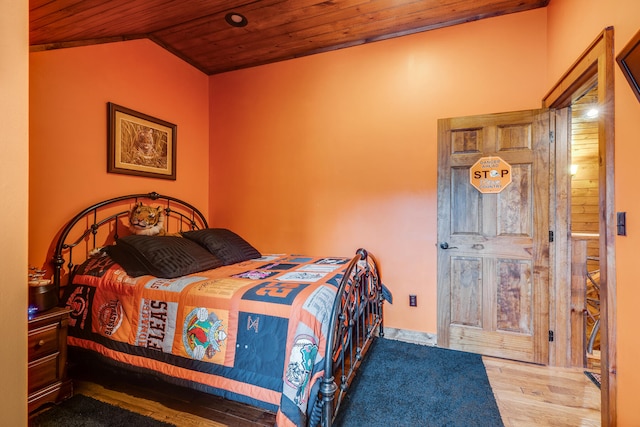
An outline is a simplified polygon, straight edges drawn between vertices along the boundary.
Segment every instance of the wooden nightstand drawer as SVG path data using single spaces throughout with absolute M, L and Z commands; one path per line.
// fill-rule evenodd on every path
M 36 330 L 30 332 L 28 340 L 28 360 L 32 361 L 41 357 L 57 352 L 59 348 L 59 323 L 44 326 Z
M 29 394 L 37 390 L 58 380 L 60 376 L 59 369 L 59 353 L 55 353 L 31 362 L 28 366 L 29 384 Z

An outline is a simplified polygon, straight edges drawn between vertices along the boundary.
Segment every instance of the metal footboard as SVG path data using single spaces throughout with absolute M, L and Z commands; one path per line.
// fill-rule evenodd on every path
M 382 284 L 377 263 L 374 257 L 364 249 L 359 249 L 347 268 L 340 285 L 331 316 L 330 324 L 334 329 L 329 333 L 326 345 L 325 371 L 320 386 L 320 396 L 318 402 L 321 407 L 322 420 L 320 422 L 323 427 L 331 426 L 340 408 L 341 403 L 376 334 L 376 329 L 379 328 L 378 335 L 383 337 L 383 305 Z M 316 426 L 319 422 L 312 417 L 309 421 L 311 426 Z

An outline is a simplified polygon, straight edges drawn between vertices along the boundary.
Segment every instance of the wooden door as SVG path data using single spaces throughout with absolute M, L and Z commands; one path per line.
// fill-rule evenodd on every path
M 549 319 L 549 225 L 550 127 L 548 110 L 536 110 L 446 119 L 438 121 L 438 346 L 499 357 L 543 364 L 548 363 Z M 483 193 L 471 184 L 470 169 L 482 157 L 498 157 L 511 166 L 512 182 L 496 193 Z

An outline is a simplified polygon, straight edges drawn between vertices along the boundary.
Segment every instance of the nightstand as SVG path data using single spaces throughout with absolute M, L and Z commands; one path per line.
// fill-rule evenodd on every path
M 72 382 L 67 376 L 67 328 L 70 310 L 61 308 L 55 308 L 36 314 L 28 323 L 28 408 L 29 414 L 44 403 L 57 403 L 72 396 L 73 392 Z

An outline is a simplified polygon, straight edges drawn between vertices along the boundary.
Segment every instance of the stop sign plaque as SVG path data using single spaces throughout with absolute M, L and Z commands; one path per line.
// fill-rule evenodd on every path
M 499 193 L 508 185 L 512 182 L 511 170 L 511 166 L 499 157 L 482 157 L 470 169 L 470 181 L 473 186 L 482 193 Z

